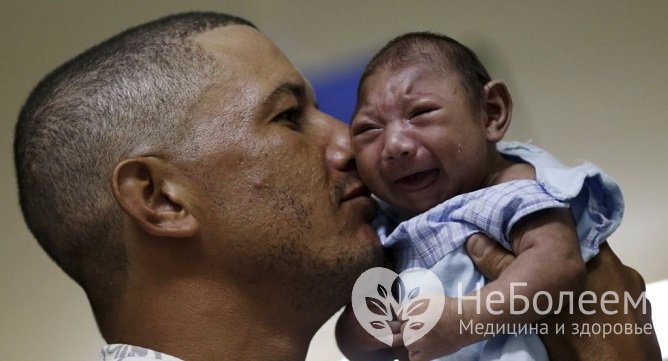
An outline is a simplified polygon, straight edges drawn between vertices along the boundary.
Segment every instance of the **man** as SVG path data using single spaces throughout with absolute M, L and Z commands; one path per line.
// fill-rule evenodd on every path
M 102 351 L 107 360 L 136 356 L 170 359 L 167 354 L 186 360 L 238 359 L 303 360 L 310 340 L 319 326 L 347 301 L 355 279 L 365 268 L 382 263 L 382 253 L 369 223 L 375 209 L 357 176 L 345 125 L 318 111 L 311 88 L 276 46 L 245 20 L 223 14 L 189 13 L 167 17 L 124 32 L 74 58 L 40 81 L 21 111 L 16 129 L 15 156 L 22 211 L 30 228 L 44 249 L 86 291 L 104 339 L 109 343 Z M 489 249 L 487 260 L 494 264 L 498 254 Z

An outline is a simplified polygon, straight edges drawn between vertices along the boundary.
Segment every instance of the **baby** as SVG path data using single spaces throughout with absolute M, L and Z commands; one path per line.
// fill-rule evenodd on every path
M 485 341 L 482 333 L 460 331 L 460 324 L 510 325 L 536 322 L 545 316 L 538 312 L 557 305 L 560 291 L 579 291 L 585 274 L 584 263 L 598 252 L 598 247 L 618 226 L 624 210 L 620 188 L 606 175 L 590 163 L 569 169 L 538 147 L 515 142 L 500 142 L 511 122 L 512 100 L 504 82 L 491 79 L 473 51 L 449 37 L 431 33 L 409 33 L 392 40 L 373 57 L 363 73 L 358 90 L 358 102 L 351 125 L 351 137 L 360 176 L 378 198 L 384 214 L 375 222 L 384 246 L 388 249 L 397 273 L 412 267 L 428 268 L 439 276 L 447 295 L 443 314 L 433 330 L 408 346 L 410 360 L 446 359 L 467 360 L 548 360 L 547 354 L 536 334 L 498 335 Z M 464 301 L 459 311 L 456 297 L 473 292 L 486 280 L 475 268 L 464 247 L 467 237 L 479 232 L 487 233 L 518 257 L 499 279 L 479 288 L 480 300 L 503 298 L 492 310 Z M 339 322 L 337 334 L 341 348 L 351 359 L 377 347 L 376 355 L 383 355 L 382 343 L 360 340 L 361 331 L 351 329 L 348 309 Z M 523 308 L 508 302 L 523 296 L 532 301 L 539 291 L 543 297 L 535 297 L 540 302 L 519 315 L 509 312 Z M 525 286 L 510 288 L 520 282 Z

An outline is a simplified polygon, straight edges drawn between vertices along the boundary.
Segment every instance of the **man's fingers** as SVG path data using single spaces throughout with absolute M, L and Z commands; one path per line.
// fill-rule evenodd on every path
M 643 278 L 635 269 L 625 266 L 612 250 L 607 242 L 600 245 L 598 255 L 587 263 L 588 273 L 597 272 L 608 274 L 610 269 L 619 269 L 616 276 L 622 278 L 626 285 L 625 290 L 631 291 L 638 295 L 645 290 L 645 282 Z M 600 278 L 606 279 L 604 276 Z
M 496 279 L 507 266 L 511 264 L 515 257 L 512 253 L 503 248 L 499 243 L 481 233 L 476 233 L 467 239 L 466 247 L 470 257 L 484 276 L 490 279 Z
M 392 331 L 393 335 L 392 348 L 392 352 L 394 353 L 395 359 L 398 359 L 400 361 L 410 361 L 409 358 L 407 349 L 404 347 L 403 332 L 404 322 L 398 321 L 386 321 Z

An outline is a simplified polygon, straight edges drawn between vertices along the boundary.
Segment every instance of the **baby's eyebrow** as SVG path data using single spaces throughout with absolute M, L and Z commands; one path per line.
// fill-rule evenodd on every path
M 357 111 L 356 109 L 351 116 L 350 121 L 351 126 L 354 122 L 355 124 L 355 119 L 358 117 L 359 113 L 358 109 Z
M 351 123 L 350 121 L 351 125 L 355 118 L 361 115 L 361 116 L 365 116 L 369 117 L 370 116 L 369 114 L 365 114 L 361 106 L 362 103 L 358 101 L 354 110 L 351 117 Z

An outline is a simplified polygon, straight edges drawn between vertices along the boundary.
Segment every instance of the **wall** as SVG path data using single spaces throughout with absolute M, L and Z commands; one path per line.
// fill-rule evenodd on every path
M 667 70 L 668 2 L 664 1 L 455 1 L 227 1 L 77 1 L 4 1 L 0 7 L 1 88 L 0 105 L 0 193 L 2 197 L 0 216 L 0 360 L 94 360 L 100 341 L 83 293 L 44 255 L 28 232 L 18 211 L 11 151 L 14 124 L 18 110 L 30 90 L 44 74 L 73 55 L 126 27 L 174 12 L 194 9 L 228 11 L 251 19 L 282 47 L 300 69 L 317 78 L 330 71 L 344 71 L 359 64 L 374 50 L 395 35 L 410 30 L 431 30 L 447 33 L 476 49 L 494 76 L 508 81 L 516 103 L 510 139 L 532 140 L 568 163 L 590 160 L 607 170 L 621 184 L 627 201 L 626 220 L 610 242 L 623 261 L 640 271 L 648 282 L 668 278 L 668 244 L 660 227 L 667 219 L 663 207 L 668 201 L 663 185 L 668 177 L 668 146 L 664 138 L 668 133 Z M 309 357 L 313 359 L 332 360 L 337 358 L 329 334 L 325 334 Z

